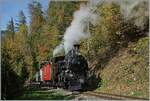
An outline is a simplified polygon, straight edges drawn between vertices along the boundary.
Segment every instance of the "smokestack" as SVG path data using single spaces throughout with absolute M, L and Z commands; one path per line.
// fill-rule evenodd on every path
M 74 46 L 75 53 L 78 54 L 80 53 L 80 44 L 76 44 L 72 45 Z
M 80 46 L 80 44 L 74 44 L 74 48 L 79 50 Z

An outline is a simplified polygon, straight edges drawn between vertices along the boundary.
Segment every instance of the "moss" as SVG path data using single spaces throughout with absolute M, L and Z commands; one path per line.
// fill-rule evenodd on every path
M 130 93 L 132 94 L 130 95 L 138 97 L 140 96 L 144 96 L 143 92 L 139 91 L 135 91 Z

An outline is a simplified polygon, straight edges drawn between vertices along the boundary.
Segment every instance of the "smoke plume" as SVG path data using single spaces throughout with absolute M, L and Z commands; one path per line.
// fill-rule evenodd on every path
M 94 25 L 96 24 L 96 18 L 97 18 L 96 14 L 92 12 L 89 6 L 87 5 L 82 4 L 80 7 L 80 10 L 76 11 L 74 14 L 74 18 L 71 24 L 72 25 L 68 27 L 64 35 L 64 46 L 66 54 L 70 49 L 72 49 L 73 44 L 77 43 L 82 39 L 88 38 L 90 35 L 90 33 L 88 29 L 89 25 L 88 27 L 89 23 L 90 23 Z
M 120 6 L 121 11 L 124 16 L 124 18 L 127 20 L 131 20 L 132 18 L 132 20 L 136 26 L 143 27 L 146 22 L 147 24 L 146 19 L 147 19 L 149 15 L 148 8 L 148 0 L 124 0 L 122 3 L 121 0 L 117 2 Z

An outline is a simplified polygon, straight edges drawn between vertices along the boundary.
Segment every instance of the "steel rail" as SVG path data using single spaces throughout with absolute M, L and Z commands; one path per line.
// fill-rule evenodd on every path
M 86 95 L 95 96 L 100 98 L 114 100 L 150 100 L 147 98 L 143 98 L 137 97 L 127 96 L 121 95 L 111 94 L 99 92 L 86 91 L 88 92 L 84 92 L 81 94 Z

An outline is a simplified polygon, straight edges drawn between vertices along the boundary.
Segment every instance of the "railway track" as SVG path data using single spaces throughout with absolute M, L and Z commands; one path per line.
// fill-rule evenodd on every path
M 89 91 L 87 92 L 83 92 L 82 94 L 86 96 L 94 96 L 98 98 L 110 100 L 150 100 L 146 98 L 133 97 L 129 96 L 124 96 L 120 95 L 110 94 L 98 92 L 93 92 Z
M 67 90 L 59 88 L 57 89 L 51 88 L 47 88 L 47 90 L 43 92 L 52 92 L 50 91 L 58 92 L 64 94 L 64 96 L 74 96 L 75 100 L 150 100 L 146 98 L 133 97 L 129 96 L 125 96 L 113 94 L 104 93 L 100 92 L 86 91 L 87 92 L 72 91 Z

